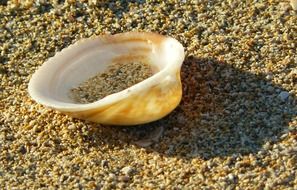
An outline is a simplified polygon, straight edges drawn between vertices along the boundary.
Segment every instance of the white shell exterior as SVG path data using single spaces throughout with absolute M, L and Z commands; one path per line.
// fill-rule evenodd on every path
M 81 40 L 58 53 L 43 64 L 33 75 L 29 83 L 28 91 L 31 97 L 37 102 L 47 107 L 57 110 L 70 116 L 104 124 L 119 125 L 132 125 L 141 124 L 157 120 L 165 116 L 169 113 L 179 104 L 182 94 L 182 90 L 180 78 L 180 70 L 184 57 L 184 48 L 178 41 L 173 38 L 151 33 L 130 32 L 121 34 L 109 35 Z M 149 78 L 129 88 L 117 93 L 112 94 L 92 103 L 86 104 L 78 104 L 68 97 L 69 90 L 91 77 L 104 70 L 110 64 L 117 60 L 123 61 L 144 60 L 154 68 L 156 73 Z

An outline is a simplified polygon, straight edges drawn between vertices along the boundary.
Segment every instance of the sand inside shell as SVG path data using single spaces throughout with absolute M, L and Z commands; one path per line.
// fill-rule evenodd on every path
M 69 96 L 72 99 L 77 103 L 91 103 L 103 98 L 111 94 L 119 92 L 136 84 L 148 78 L 153 75 L 152 69 L 148 64 L 141 62 L 131 62 L 127 63 L 113 63 L 103 72 L 98 73 L 94 76 L 90 78 L 82 83 L 77 87 L 70 89 Z

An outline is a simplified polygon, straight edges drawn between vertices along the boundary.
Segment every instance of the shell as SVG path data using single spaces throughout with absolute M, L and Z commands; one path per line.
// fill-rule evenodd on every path
M 85 39 L 81 40 L 58 53 L 43 64 L 33 75 L 29 83 L 28 90 L 31 97 L 37 102 L 45 106 L 74 117 L 103 124 L 118 125 L 131 125 L 142 124 L 157 120 L 165 116 L 175 109 L 182 97 L 182 89 L 180 77 L 180 71 L 182 63 L 184 59 L 184 48 L 177 40 L 157 34 L 151 33 L 130 32 L 114 35 L 108 35 Z M 104 70 L 109 64 L 115 60 L 128 61 L 138 60 L 139 59 L 146 59 L 151 66 L 156 69 L 155 74 L 143 81 L 122 91 L 107 96 L 95 102 L 86 104 L 78 104 L 68 97 L 68 93 L 71 88 L 78 85 L 99 72 Z

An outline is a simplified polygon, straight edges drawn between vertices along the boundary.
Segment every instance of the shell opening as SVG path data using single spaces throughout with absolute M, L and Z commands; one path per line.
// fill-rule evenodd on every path
M 91 103 L 99 100 L 112 94 L 117 93 L 123 90 L 127 90 L 132 86 L 137 84 L 152 76 L 154 73 L 152 68 L 145 59 L 136 58 L 132 57 L 122 57 L 121 55 L 120 59 L 116 58 L 113 63 L 109 65 L 105 71 L 101 71 L 94 76 L 92 76 L 78 86 L 70 89 L 69 93 L 69 97 L 76 103 Z

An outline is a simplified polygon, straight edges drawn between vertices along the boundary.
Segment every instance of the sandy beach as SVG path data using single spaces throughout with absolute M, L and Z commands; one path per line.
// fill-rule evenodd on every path
M 289 1 L 273 0 L 246 1 L 232 0 L 217 1 L 203 0 L 172 0 L 168 1 L 146 0 L 117 1 L 101 0 L 66 0 L 6 1 L 0 0 L 0 189 L 194 189 L 285 189 L 292 190 L 297 189 L 297 11 L 294 11 Z M 58 52 L 81 39 L 104 34 L 114 34 L 129 31 L 148 31 L 170 36 L 181 42 L 185 48 L 186 57 L 181 70 L 183 96 L 180 105 L 171 113 L 163 119 L 147 124 L 135 126 L 107 126 L 72 118 L 38 104 L 30 98 L 27 90 L 29 81 L 34 72 L 47 60 Z

